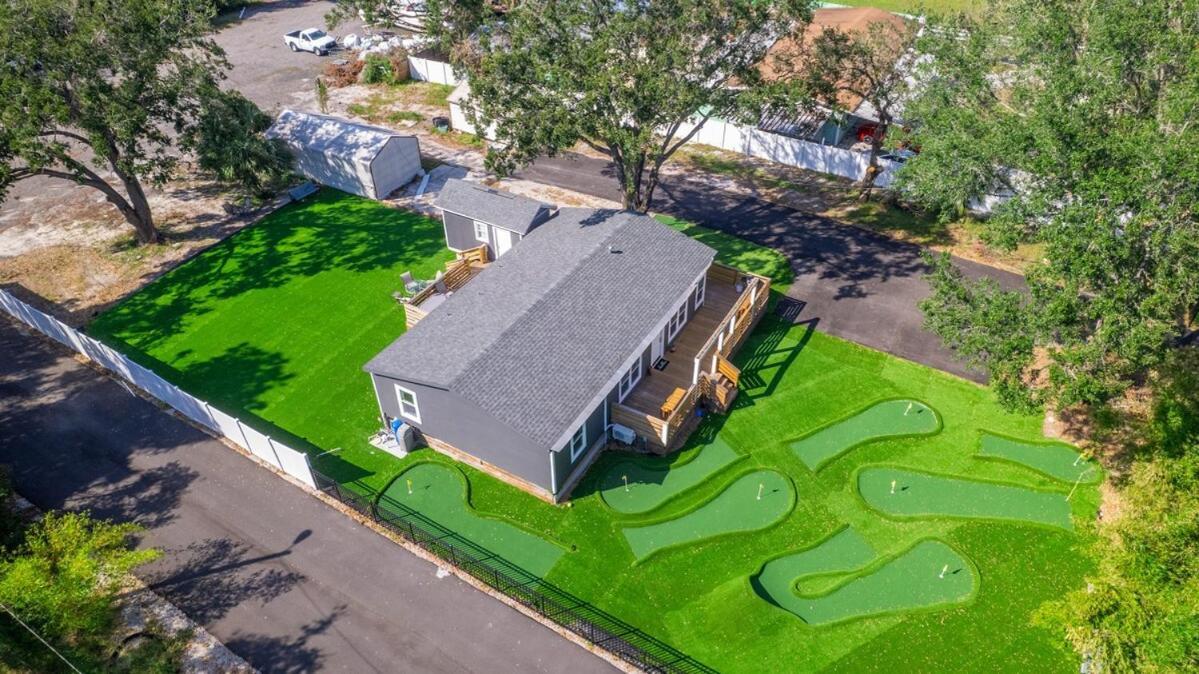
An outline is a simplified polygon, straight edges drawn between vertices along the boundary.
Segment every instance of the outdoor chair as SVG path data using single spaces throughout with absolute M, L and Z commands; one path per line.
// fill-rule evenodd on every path
M 427 283 L 414 279 L 410 271 L 406 271 L 401 274 L 401 279 L 403 283 L 405 291 L 410 294 L 414 294 L 418 293 L 426 287 Z
M 444 278 L 444 274 L 440 269 L 437 273 L 433 283 L 437 292 L 441 294 L 447 294 L 448 289 Z

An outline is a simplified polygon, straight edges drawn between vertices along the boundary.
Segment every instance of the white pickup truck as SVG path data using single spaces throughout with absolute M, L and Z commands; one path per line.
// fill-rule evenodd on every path
M 336 45 L 336 39 L 316 27 L 308 29 L 292 31 L 284 35 L 284 43 L 293 51 L 308 51 L 321 56 L 328 54 Z

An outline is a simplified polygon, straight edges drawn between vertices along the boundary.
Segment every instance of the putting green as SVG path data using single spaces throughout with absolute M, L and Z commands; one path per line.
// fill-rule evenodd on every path
M 555 564 L 564 552 L 562 548 L 534 534 L 510 524 L 481 516 L 470 507 L 467 481 L 459 470 L 436 463 L 419 463 L 401 473 L 383 492 L 380 501 L 385 507 L 388 500 L 398 502 L 415 510 L 442 526 L 533 574 L 543 578 Z M 411 495 L 407 487 L 411 480 Z
M 753 580 L 754 589 L 767 600 L 782 606 L 783 602 L 774 596 L 791 596 L 795 594 L 797 584 L 805 577 L 849 572 L 866 566 L 876 557 L 876 553 L 866 540 L 852 528 L 847 527 L 813 547 L 768 561 Z
M 923 540 L 903 553 L 853 577 L 830 592 L 817 596 L 802 596 L 794 592 L 788 577 L 776 571 L 768 579 L 765 568 L 757 583 L 759 591 L 768 590 L 767 600 L 796 615 L 811 625 L 824 625 L 873 615 L 939 607 L 968 601 L 975 593 L 978 583 L 974 570 L 965 558 L 946 544 L 936 540 Z M 798 555 L 802 557 L 818 552 L 827 545 L 834 544 L 839 550 L 833 554 L 840 556 L 839 546 L 858 547 L 855 543 L 835 543 L 836 537 L 818 548 Z M 782 563 L 797 556 L 775 560 Z
M 1056 480 L 1072 483 L 1079 481 L 1086 484 L 1094 484 L 1100 481 L 1102 476 L 1098 465 L 1093 460 L 1083 459 L 1074 447 L 1063 443 L 1022 441 L 995 434 L 984 432 L 981 437 L 979 456 L 998 459 L 1018 463 Z
M 900 518 L 945 517 L 1008 520 L 1044 524 L 1072 531 L 1070 505 L 1063 493 L 1044 492 L 1020 487 L 886 467 L 864 468 L 858 475 L 858 489 L 869 506 L 887 515 Z
M 844 420 L 828 425 L 805 437 L 793 442 L 790 446 L 811 470 L 817 470 L 827 463 L 862 443 L 887 438 L 914 435 L 927 435 L 936 433 L 940 428 L 940 422 L 935 411 L 924 403 L 908 399 L 898 399 L 879 402 Z
M 720 535 L 763 529 L 779 521 L 789 513 L 795 503 L 795 493 L 790 481 L 780 473 L 770 470 L 760 470 L 741 477 L 714 498 L 697 509 L 678 518 L 646 526 L 623 529 L 624 535 L 638 561 L 643 560 L 656 552 L 672 546 L 696 542 Z
M 678 494 L 698 484 L 741 457 L 726 443 L 718 437 L 706 446 L 691 460 L 677 467 L 672 466 L 662 460 L 642 459 L 638 460 L 628 459 L 615 464 L 605 472 L 601 479 L 601 496 L 606 505 L 619 512 L 629 514 L 648 512 Z

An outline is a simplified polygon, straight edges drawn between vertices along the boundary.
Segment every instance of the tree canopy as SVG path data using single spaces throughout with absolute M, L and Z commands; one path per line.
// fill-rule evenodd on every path
M 933 277 L 934 294 L 924 305 L 930 325 L 965 357 L 987 367 L 1010 405 L 1099 403 L 1110 399 L 1160 363 L 1174 347 L 1195 338 L 1199 294 L 1199 154 L 1189 151 L 1199 140 L 1199 1 L 1149 0 L 1140 3 L 1020 0 L 998 0 L 976 18 L 962 16 L 936 22 L 919 47 L 932 57 L 927 86 L 905 112 L 920 154 L 899 172 L 897 186 L 907 197 L 951 217 L 971 202 L 997 194 L 1012 194 L 982 225 L 986 241 L 1001 248 L 1029 242 L 1043 250 L 1043 260 L 1027 269 L 1028 294 L 1012 293 L 965 280 L 942 258 Z
M 216 174 L 246 179 L 241 151 L 231 151 L 229 143 L 251 151 L 259 167 L 278 172 L 283 156 L 262 147 L 268 141 L 251 131 L 259 125 L 247 117 L 247 101 L 221 91 L 219 83 L 227 66 L 222 52 L 208 36 L 214 8 L 212 0 L 97 0 L 93 1 L 9 0 L 0 18 L 0 199 L 13 182 L 36 176 L 66 179 L 99 190 L 135 229 L 139 242 L 148 243 L 159 239 L 143 183 L 160 186 L 172 176 L 183 150 L 202 150 L 201 163 Z
M 755 0 L 657 0 L 639 3 L 528 0 L 501 14 L 491 11 L 467 13 L 471 21 L 430 21 L 429 31 L 436 40 L 453 42 L 456 65 L 469 76 L 471 95 L 463 110 L 478 130 L 489 129 L 493 139 L 487 160 L 489 168 L 503 175 L 545 154 L 550 156 L 582 143 L 612 159 L 625 207 L 644 212 L 649 208 L 663 163 L 710 117 L 758 119 L 767 103 L 785 95 L 782 87 L 764 83 L 757 66 L 775 40 L 802 26 L 811 14 L 808 0 L 766 3 Z

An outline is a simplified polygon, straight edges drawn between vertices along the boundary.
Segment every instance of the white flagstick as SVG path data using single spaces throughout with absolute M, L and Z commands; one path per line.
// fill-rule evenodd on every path
M 1069 501 L 1079 485 L 1080 485 L 1082 479 L 1095 468 L 1091 467 L 1084 471 L 1080 474 L 1071 490 L 1067 496 L 1065 500 Z
M 622 478 L 624 482 L 625 491 L 628 492 L 629 490 L 628 480 L 627 473 L 626 475 L 622 475 Z
M 897 481 L 892 479 L 891 484 L 891 488 L 890 492 L 892 495 L 896 493 L 895 492 Z
M 906 409 L 905 410 L 904 416 L 907 416 L 909 412 L 910 412 L 912 408 L 914 403 L 910 401 Z
M 407 490 L 409 495 L 413 494 L 412 486 L 412 482 L 411 478 L 406 480 L 407 484 Z
M 761 498 L 764 485 L 763 483 L 760 483 L 757 495 L 757 500 L 760 500 Z
M 941 572 L 939 577 L 943 579 L 944 578 L 947 571 L 948 571 L 948 566 L 950 566 L 946 564 L 943 568 Z

